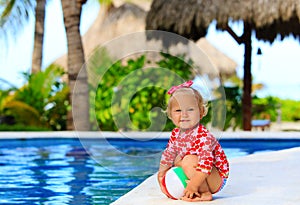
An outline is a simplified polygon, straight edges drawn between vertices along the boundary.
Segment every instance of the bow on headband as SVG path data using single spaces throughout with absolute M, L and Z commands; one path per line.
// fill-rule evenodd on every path
M 177 90 L 180 88 L 186 87 L 190 87 L 193 83 L 193 82 L 194 81 L 190 80 L 186 82 L 177 86 L 173 86 L 168 90 L 167 94 L 172 94 Z

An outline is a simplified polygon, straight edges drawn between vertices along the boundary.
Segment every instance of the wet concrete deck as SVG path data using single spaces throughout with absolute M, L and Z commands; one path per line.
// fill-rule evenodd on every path
M 264 205 L 268 204 L 277 205 L 286 205 L 299 204 L 300 198 L 300 176 L 299 172 L 300 168 L 300 162 L 299 158 L 300 154 L 300 148 L 294 148 L 285 150 L 273 152 L 267 152 L 236 158 L 230 160 L 230 176 L 227 184 L 222 191 L 214 195 L 213 201 L 209 202 L 205 202 L 205 204 L 219 205 L 249 205 Z M 160 191 L 155 174 L 147 179 L 140 185 L 113 203 L 113 205 L 146 205 L 193 204 L 204 204 L 203 202 L 186 202 L 178 200 L 167 199 Z

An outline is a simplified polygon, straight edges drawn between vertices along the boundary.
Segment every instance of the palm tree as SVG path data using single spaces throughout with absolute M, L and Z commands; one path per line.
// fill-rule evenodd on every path
M 29 21 L 29 19 L 30 15 L 34 8 L 35 0 L 2 0 L 4 1 L 0 1 L 0 31 L 2 35 L 2 36 L 6 38 L 9 32 L 15 34 L 23 25 Z
M 42 62 L 43 56 L 43 49 L 44 29 L 45 18 L 46 4 L 46 0 L 38 0 L 36 1 L 35 14 L 35 21 L 34 40 L 34 48 L 32 58 L 32 65 L 31 72 L 34 73 L 41 71 Z
M 66 31 L 67 38 L 68 52 L 68 82 L 70 90 L 69 99 L 72 106 L 72 110 L 68 114 L 67 130 L 73 130 L 75 129 L 81 131 L 88 131 L 91 127 L 89 117 L 89 95 L 88 84 L 87 71 L 85 65 L 85 61 L 84 54 L 80 32 L 80 18 L 83 4 L 85 4 L 87 0 L 61 0 L 64 18 L 64 23 Z
M 76 124 L 76 128 L 79 130 L 90 130 L 89 113 L 89 101 L 87 77 L 86 71 L 84 65 L 85 61 L 84 56 L 79 28 L 80 22 L 80 17 L 82 9 L 82 6 L 87 0 L 75 1 L 77 0 L 67 1 L 62 0 L 64 19 L 67 36 L 68 50 L 68 76 L 70 91 L 70 100 L 71 104 L 74 99 L 73 108 L 73 114 L 75 115 L 75 119 L 80 119 Z M 2 3 L 2 11 L 0 19 L 1 32 L 2 30 L 4 35 L 10 29 L 15 29 L 12 31 L 17 31 L 20 29 L 19 25 L 22 25 L 29 20 L 29 11 L 33 10 L 35 3 L 35 15 L 36 19 L 35 26 L 34 51 L 32 59 L 32 73 L 35 73 L 41 70 L 42 55 L 43 47 L 44 24 L 46 0 L 40 0 L 36 1 L 32 0 L 26 0 L 22 1 L 14 0 L 7 0 Z M 69 112 L 68 116 L 68 129 L 72 130 L 74 129 L 72 112 Z M 77 83 L 77 88 L 79 89 L 74 90 L 75 82 Z M 81 70 L 79 79 L 77 78 L 80 70 Z M 15 23 L 17 22 L 21 22 L 23 24 Z
M 82 39 L 80 33 L 80 18 L 82 10 L 82 6 L 88 1 L 86 0 L 61 0 L 64 18 L 64 23 L 66 31 L 67 38 L 68 52 L 67 58 L 68 76 L 68 82 L 70 90 L 70 94 L 69 99 L 72 106 L 72 111 L 69 111 L 68 116 L 67 129 L 72 130 L 87 131 L 91 129 L 89 110 L 90 105 L 89 102 L 88 76 L 85 64 L 84 49 L 83 51 Z M 99 0 L 104 12 L 105 12 L 114 5 L 112 0 Z
M 2 12 L 0 18 L 0 29 L 3 36 L 7 37 L 8 32 L 14 33 L 18 33 L 18 32 L 29 20 L 30 15 L 35 8 L 35 26 L 34 45 L 34 49 L 32 57 L 32 67 L 31 72 L 34 73 L 41 71 L 42 56 L 43 50 L 44 25 L 45 12 L 46 4 L 46 0 L 4 0 L 0 6 L 0 9 L 2 6 Z

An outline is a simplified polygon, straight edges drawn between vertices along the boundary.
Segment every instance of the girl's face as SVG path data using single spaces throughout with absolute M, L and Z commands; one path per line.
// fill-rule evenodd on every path
M 170 118 L 174 124 L 182 130 L 185 130 L 190 129 L 196 126 L 199 122 L 201 118 L 200 116 L 200 112 L 199 108 L 198 103 L 194 95 L 192 95 L 180 94 L 175 96 L 170 105 Z

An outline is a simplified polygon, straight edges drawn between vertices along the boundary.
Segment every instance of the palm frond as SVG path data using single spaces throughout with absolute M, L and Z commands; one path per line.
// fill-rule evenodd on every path
M 4 110 L 6 115 L 10 115 L 15 117 L 16 122 L 25 125 L 41 125 L 40 115 L 38 111 L 33 107 L 25 103 L 20 101 L 13 100 L 6 103 L 3 108 Z
M 4 0 L 0 8 L 0 36 L 5 38 L 4 39 L 6 40 L 8 36 L 11 37 L 15 37 L 19 30 L 20 31 L 24 27 L 29 20 L 34 11 L 34 6 L 35 8 L 36 1 L 32 0 Z M 11 34 L 13 35 L 8 35 Z

